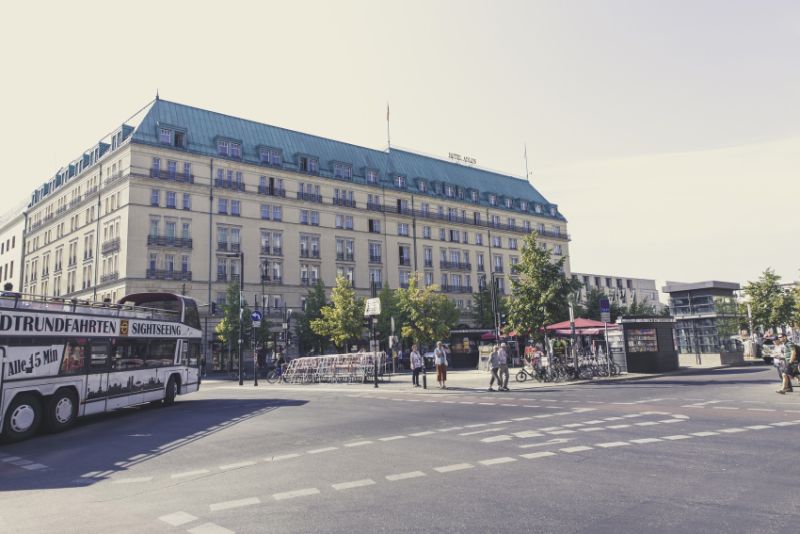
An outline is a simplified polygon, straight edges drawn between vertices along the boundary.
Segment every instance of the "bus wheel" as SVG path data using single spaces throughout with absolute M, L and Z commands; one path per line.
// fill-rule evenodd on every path
M 38 397 L 31 394 L 19 394 L 12 401 L 6 413 L 3 433 L 7 440 L 12 441 L 20 441 L 31 437 L 37 430 L 41 421 L 41 403 Z
M 48 430 L 52 432 L 59 432 L 65 430 L 74 424 L 77 417 L 78 407 L 77 397 L 72 390 L 65 388 L 57 391 L 50 399 L 47 405 L 46 422 Z
M 174 376 L 171 376 L 168 381 L 165 392 L 165 396 L 163 400 L 163 406 L 170 406 L 174 404 L 177 393 L 177 382 Z

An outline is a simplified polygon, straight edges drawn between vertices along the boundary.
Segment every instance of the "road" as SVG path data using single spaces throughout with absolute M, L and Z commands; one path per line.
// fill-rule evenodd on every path
M 474 385 L 443 390 L 410 388 L 408 377 L 384 387 L 333 385 L 240 387 L 232 382 L 208 383 L 170 408 L 136 408 L 86 420 L 64 434 L 40 436 L 27 442 L 0 446 L 0 532 L 153 532 L 207 534 L 234 532 L 661 532 L 791 532 L 800 526 L 799 476 L 800 393 L 778 396 L 775 370 L 765 367 L 713 370 L 651 379 L 523 389 L 490 393 Z

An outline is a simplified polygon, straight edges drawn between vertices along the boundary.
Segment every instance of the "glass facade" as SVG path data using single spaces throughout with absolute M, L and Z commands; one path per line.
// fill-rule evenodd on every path
M 732 352 L 743 350 L 738 334 L 741 320 L 739 316 L 736 301 L 733 296 L 722 296 L 705 293 L 684 293 L 670 297 L 670 307 L 672 315 L 676 317 L 676 340 L 679 352 L 686 354 Z

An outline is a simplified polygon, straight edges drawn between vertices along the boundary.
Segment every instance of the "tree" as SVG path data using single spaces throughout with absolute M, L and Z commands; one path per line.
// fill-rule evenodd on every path
M 311 322 L 322 317 L 321 309 L 327 305 L 326 295 L 324 285 L 320 277 L 318 278 L 315 285 L 309 289 L 306 297 L 305 310 L 299 314 L 297 330 L 299 341 L 299 349 L 301 354 L 307 354 L 313 351 L 318 354 L 322 354 L 325 348 L 331 342 L 328 337 L 317 334 L 311 326 Z
M 311 328 L 317 335 L 328 337 L 341 350 L 346 350 L 348 343 L 359 340 L 363 331 L 363 299 L 357 298 L 351 283 L 346 277 L 339 275 L 336 279 L 336 286 L 332 289 L 331 303 L 320 309 L 321 317 L 310 321 Z
M 794 294 L 780 286 L 781 277 L 768 267 L 756 282 L 749 282 L 745 285 L 744 292 L 749 297 L 753 324 L 766 329 L 771 329 L 783 328 L 787 325 L 792 323 L 795 304 Z
M 637 297 L 635 294 L 630 305 L 624 310 L 623 315 L 631 316 L 634 317 L 651 316 L 655 315 L 655 307 L 649 303 L 648 299 L 644 298 L 641 303 L 638 303 Z
M 238 349 L 238 344 L 240 337 L 244 345 L 251 337 L 252 322 L 249 309 L 245 301 L 240 301 L 240 286 L 238 281 L 234 280 L 228 285 L 225 302 L 222 306 L 223 313 L 223 317 L 216 327 L 215 331 L 220 339 L 228 349 L 229 358 L 228 369 L 232 368 L 233 359 L 230 356 L 231 352 Z
M 580 289 L 581 285 L 577 279 L 568 279 L 564 274 L 565 256 L 554 262 L 545 246 L 538 246 L 535 232 L 528 235 L 524 240 L 520 262 L 512 267 L 512 273 L 517 275 L 518 279 L 512 278 L 512 290 L 514 297 L 509 304 L 509 327 L 520 334 L 538 333 L 545 325 L 566 320 L 569 316 L 568 306 L 572 295 Z
M 402 337 L 420 345 L 428 345 L 436 341 L 448 338 L 450 331 L 458 321 L 459 313 L 454 303 L 443 294 L 438 292 L 438 286 L 434 284 L 424 288 L 417 287 L 417 273 L 410 277 L 409 288 L 397 290 L 397 306 L 404 320 L 401 330 Z
M 491 290 L 488 285 L 484 285 L 477 293 L 473 294 L 473 302 L 472 309 L 476 314 L 477 321 L 476 322 L 479 328 L 489 329 L 493 329 L 495 325 L 495 320 L 492 302 Z M 508 299 L 501 296 L 496 299 L 497 307 L 497 313 L 502 315 L 507 314 L 508 304 Z
M 397 306 L 397 297 L 396 292 L 387 287 L 383 287 L 377 295 L 381 302 L 381 313 L 378 317 L 375 334 L 377 340 L 387 340 L 391 333 L 391 318 L 394 317 L 396 326 L 395 335 L 399 335 L 398 326 L 404 322 L 402 315 Z

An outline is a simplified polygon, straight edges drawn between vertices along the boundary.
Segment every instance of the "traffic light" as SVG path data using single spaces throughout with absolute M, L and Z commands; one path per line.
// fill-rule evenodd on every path
M 217 314 L 217 306 L 216 302 L 211 302 L 211 315 L 214 316 Z

